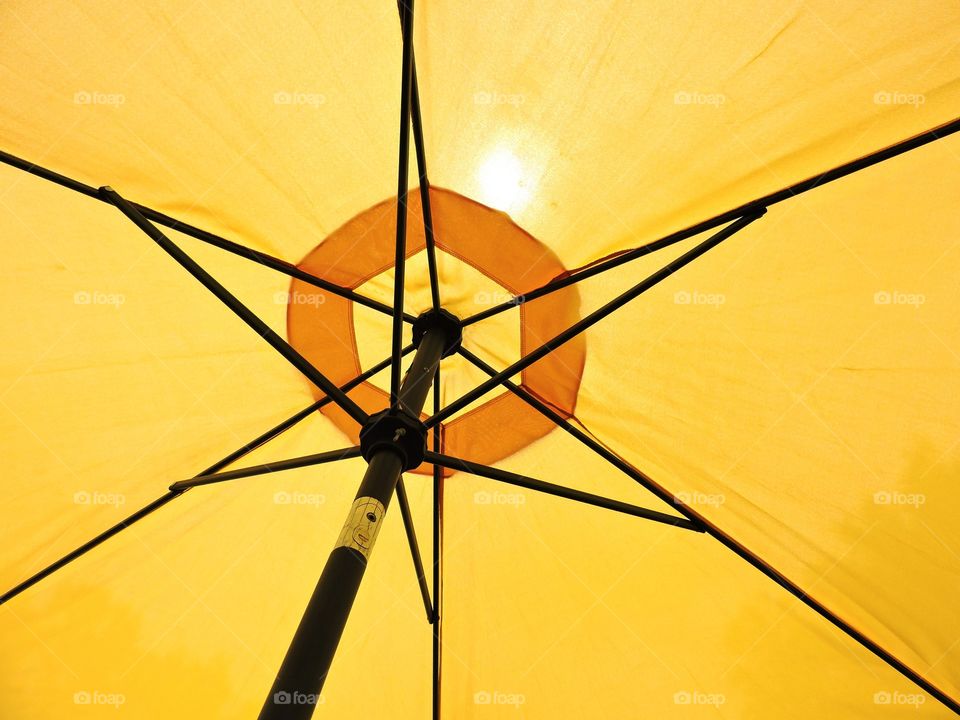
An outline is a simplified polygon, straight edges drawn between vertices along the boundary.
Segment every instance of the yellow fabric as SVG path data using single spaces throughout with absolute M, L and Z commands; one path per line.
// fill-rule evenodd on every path
M 577 415 L 593 433 L 954 698 L 960 697 L 960 541 L 958 513 L 960 342 L 956 297 L 960 141 L 944 140 L 786 203 L 589 332 Z M 960 8 L 954 3 L 485 3 L 418 2 L 415 44 L 432 181 L 504 211 L 572 268 L 630 247 L 954 118 L 960 105 Z M 3 149 L 296 263 L 344 221 L 395 193 L 400 47 L 395 3 L 7 3 L 0 7 L 0 130 Z M 710 538 L 455 474 L 446 482 L 442 709 L 451 718 L 721 717 L 947 717 L 950 712 Z M 0 586 L 6 589 L 310 402 L 307 383 L 115 210 L 5 166 L 0 167 L 2 270 Z M 109 716 L 116 703 L 136 718 L 255 716 L 345 515 L 364 463 L 357 461 L 196 489 L 0 608 L 0 718 Z M 430 713 L 430 638 L 398 516 L 390 511 L 323 695 L 329 717 L 424 718 Z M 654 507 L 663 504 L 556 431 L 501 463 L 511 470 Z M 172 232 L 171 236 L 280 332 L 285 328 L 287 278 Z M 344 437 L 319 416 L 243 461 L 254 463 L 343 446 Z M 692 241 L 579 286 L 586 313 L 685 249 Z M 430 556 L 430 487 L 425 477 L 407 481 L 424 553 Z M 358 312 L 358 335 L 380 343 L 382 318 Z M 423 272 L 408 277 L 410 297 L 427 298 Z M 515 333 L 488 356 L 515 357 Z M 368 363 L 386 356 L 387 345 L 362 350 Z

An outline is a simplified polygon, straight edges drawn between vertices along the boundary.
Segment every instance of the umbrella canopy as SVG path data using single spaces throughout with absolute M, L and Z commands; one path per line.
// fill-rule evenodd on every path
M 445 454 L 568 489 L 503 485 L 473 465 L 451 462 L 435 481 L 431 459 L 404 475 L 406 495 L 440 621 L 429 625 L 399 511 L 386 520 L 316 711 L 331 717 L 527 717 L 947 717 L 960 708 L 960 493 L 960 326 L 954 306 L 960 262 L 960 141 L 948 136 L 960 127 L 960 6 L 949 3 L 560 2 L 545 6 L 420 0 L 413 33 L 441 304 L 460 318 L 489 315 L 463 327 L 462 352 L 440 361 L 440 392 L 427 398 L 423 419 L 444 406 Z M 301 410 L 302 419 L 229 468 L 279 462 L 356 445 L 362 418 L 390 403 L 394 297 L 396 220 L 408 222 L 404 307 L 411 319 L 434 305 L 420 195 L 397 214 L 397 123 L 401 111 L 402 39 L 392 2 L 241 4 L 191 0 L 154 7 L 128 3 L 10 2 L 1 7 L 0 226 L 4 252 L 0 419 L 4 466 L 0 592 L 15 586 L 159 497 L 155 511 L 44 579 L 5 597 L 0 613 L 0 715 L 6 718 L 88 717 L 122 708 L 135 717 L 251 718 L 262 706 L 366 467 L 359 456 L 163 495 L 171 483 L 227 468 L 217 461 Z M 512 373 L 526 400 L 488 379 L 648 278 L 658 281 L 540 361 Z M 252 332 L 128 218 L 161 230 L 265 324 Z M 316 412 L 315 404 L 378 362 L 369 382 Z M 304 361 L 294 368 L 258 336 L 270 332 Z M 539 299 L 528 294 L 556 278 L 583 279 Z M 664 513 L 706 533 L 672 525 L 636 508 Z M 667 236 L 655 252 L 628 252 Z

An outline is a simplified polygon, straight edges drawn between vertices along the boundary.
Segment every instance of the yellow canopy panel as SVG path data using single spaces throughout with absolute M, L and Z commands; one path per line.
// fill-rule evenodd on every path
M 960 713 L 960 320 L 960 212 L 960 4 L 944 2 L 417 2 L 413 30 L 417 91 L 402 83 L 403 44 L 396 3 L 55 2 L 0 5 L 0 300 L 0 439 L 3 460 L 0 548 L 0 718 L 254 718 L 262 708 L 334 543 L 369 542 L 343 523 L 370 461 L 315 456 L 373 443 L 360 417 L 386 409 L 404 371 L 426 346 L 411 321 L 440 304 L 462 322 L 462 349 L 437 361 L 439 377 L 410 428 L 436 424 L 436 448 L 454 460 L 419 455 L 403 475 L 410 516 L 391 506 L 316 707 L 316 718 L 938 718 Z M 413 109 L 406 211 L 398 209 L 398 124 L 405 97 Z M 225 288 L 203 287 L 161 249 L 171 240 Z M 256 475 L 170 492 L 170 483 L 246 466 Z M 426 569 L 420 588 L 405 530 L 413 526 Z M 406 278 L 397 296 L 397 223 L 402 217 Z M 87 552 L 68 555 L 113 526 L 118 532 Z M 512 388 L 488 379 L 516 363 Z M 402 432 L 382 441 L 407 460 Z

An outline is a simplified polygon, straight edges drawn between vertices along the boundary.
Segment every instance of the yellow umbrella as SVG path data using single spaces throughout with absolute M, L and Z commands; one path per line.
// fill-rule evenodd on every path
M 960 143 L 960 8 L 952 3 L 554 3 L 550 7 L 422 1 L 418 6 L 365 1 L 334 7 L 277 3 L 249 6 L 203 0 L 152 7 L 113 3 L 6 3 L 3 14 L 0 200 L 6 306 L 0 403 L 5 468 L 0 613 L 0 717 L 84 717 L 124 710 L 136 717 L 453 717 L 944 717 L 960 712 L 959 528 L 960 330 L 953 307 L 960 261 Z

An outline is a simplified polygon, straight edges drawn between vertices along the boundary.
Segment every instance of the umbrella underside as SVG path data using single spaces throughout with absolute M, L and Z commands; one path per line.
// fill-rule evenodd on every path
M 756 717 L 944 717 L 960 711 L 960 620 L 950 602 L 959 595 L 960 329 L 953 309 L 960 263 L 959 142 L 960 11 L 948 4 L 735 6 L 700 3 L 560 3 L 549 12 L 495 2 L 476 7 L 424 0 L 405 36 L 411 73 L 401 96 L 401 37 L 394 5 L 370 1 L 339 8 L 173 3 L 157 8 L 67 3 L 3 6 L 0 125 L 0 236 L 4 241 L 5 352 L 0 375 L 5 464 L 0 624 L 0 716 L 14 718 L 77 717 L 125 709 L 138 717 L 252 717 L 261 706 L 363 474 L 360 427 L 397 397 L 399 363 L 414 357 L 414 318 L 442 306 L 463 321 L 462 348 L 444 359 L 423 410 L 428 452 L 399 488 L 319 702 L 317 716 L 490 717 Z M 407 172 L 403 142 L 397 194 L 397 99 L 404 129 L 411 116 L 417 172 Z

